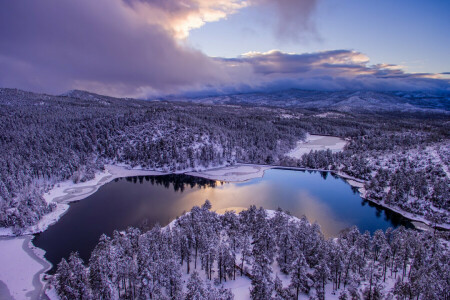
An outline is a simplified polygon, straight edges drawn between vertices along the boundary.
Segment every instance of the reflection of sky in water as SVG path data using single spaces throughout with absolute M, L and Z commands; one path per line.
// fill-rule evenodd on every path
M 268 170 L 264 177 L 241 183 L 229 183 L 213 188 L 192 189 L 184 192 L 179 202 L 185 210 L 189 210 L 192 205 L 199 205 L 206 199 L 210 200 L 215 211 L 223 212 L 227 209 L 240 208 L 247 208 L 251 205 L 261 206 L 268 209 L 276 209 L 280 207 L 294 215 L 300 217 L 304 215 L 312 222 L 320 224 L 325 236 L 337 235 L 339 231 L 354 224 L 350 215 L 343 218 L 337 210 L 345 202 L 352 201 L 352 205 L 359 206 L 360 198 L 352 192 L 350 186 L 341 181 L 331 177 L 326 178 L 326 183 L 319 173 L 310 174 L 296 171 L 278 170 Z M 180 207 L 173 207 L 175 213 L 180 211 Z
M 95 193 L 84 200 L 71 204 L 69 210 L 59 221 L 37 236 L 34 241 L 35 245 L 47 251 L 46 258 L 53 263 L 58 263 L 62 257 L 68 257 L 71 251 L 78 251 L 83 259 L 88 259 L 101 234 L 111 235 L 114 230 L 123 230 L 130 226 L 140 226 L 145 221 L 151 226 L 158 223 L 164 226 L 196 205 L 201 206 L 207 198 L 211 201 L 213 210 L 220 212 L 233 209 L 239 211 L 253 205 L 274 210 L 279 207 L 298 217 L 306 216 L 310 222 L 317 222 L 326 237 L 336 236 L 340 231 L 352 225 L 357 225 L 361 231 L 368 230 L 373 233 L 376 229 L 386 229 L 391 226 L 398 225 L 401 220 L 398 215 L 375 207 L 359 197 L 346 182 L 326 173 L 271 169 L 266 171 L 264 177 L 240 183 L 224 183 L 216 182 L 216 186 L 212 187 L 207 184 L 202 186 L 189 184 L 200 180 L 189 176 L 147 177 L 121 179 L 104 185 Z M 175 184 L 178 188 L 184 187 L 183 192 L 174 190 Z M 152 184 L 151 180 L 158 181 L 158 177 L 161 184 Z M 202 179 L 204 184 L 214 182 Z M 174 179 L 179 179 L 176 185 Z

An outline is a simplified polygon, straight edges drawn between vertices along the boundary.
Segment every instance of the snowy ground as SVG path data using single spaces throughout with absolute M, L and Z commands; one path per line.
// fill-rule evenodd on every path
M 330 112 L 324 112 L 326 113 L 322 113 L 320 114 L 314 115 L 314 117 L 323 118 L 338 118 L 345 117 L 345 115 L 340 113 Z
M 311 151 L 325 150 L 329 149 L 334 152 L 338 152 L 343 150 L 347 142 L 341 138 L 329 136 L 311 135 L 308 134 L 304 141 L 299 141 L 294 149 L 287 153 L 287 156 L 294 158 L 299 159 L 301 158 L 303 154 L 307 154 Z
M 43 259 L 43 251 L 32 246 L 31 241 L 33 237 L 28 235 L 14 238 L 6 237 L 0 238 L 0 299 L 41 299 L 41 294 L 43 289 L 42 277 L 45 271 L 52 266 Z

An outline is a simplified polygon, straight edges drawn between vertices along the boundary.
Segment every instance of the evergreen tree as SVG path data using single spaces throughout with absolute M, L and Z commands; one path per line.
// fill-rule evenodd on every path
M 300 291 L 305 293 L 309 292 L 309 287 L 307 278 L 307 270 L 309 267 L 301 251 L 297 256 L 296 260 L 291 264 L 290 273 L 291 278 L 290 287 L 295 290 L 296 299 L 298 299 Z
M 184 299 L 189 300 L 200 300 L 207 299 L 207 292 L 197 272 L 195 270 L 190 276 L 187 285 L 187 290 L 184 296 Z

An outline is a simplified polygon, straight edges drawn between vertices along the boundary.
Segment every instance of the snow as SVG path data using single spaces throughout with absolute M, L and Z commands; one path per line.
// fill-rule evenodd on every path
M 429 152 L 433 158 L 437 161 L 444 171 L 448 179 L 449 177 L 450 179 L 450 172 L 446 163 L 442 161 L 441 157 L 440 156 L 436 150 L 436 148 L 432 148 L 430 152 Z M 430 147 L 427 147 L 427 153 L 430 149 Z
M 240 271 L 236 270 L 236 280 L 231 280 L 223 281 L 219 286 L 223 285 L 224 288 L 230 289 L 234 296 L 234 300 L 245 300 L 250 299 L 250 295 L 251 281 L 248 277 L 240 275 Z M 197 270 L 194 266 L 194 261 L 190 261 L 190 274 L 187 274 L 186 271 L 187 266 L 185 262 L 181 267 L 182 279 L 184 287 L 184 290 L 191 274 L 196 271 L 203 282 L 208 282 L 213 283 L 217 276 L 217 267 L 213 267 L 214 276 L 213 280 L 209 281 L 206 276 L 205 271 L 201 270 L 200 265 L 200 260 L 198 257 L 197 262 Z
M 35 233 L 44 231 L 52 224 L 56 223 L 62 215 L 66 212 L 69 207 L 68 203 L 86 198 L 94 193 L 103 185 L 117 178 L 133 176 L 160 175 L 167 174 L 162 172 L 147 170 L 136 168 L 129 168 L 125 166 L 107 165 L 105 167 L 105 171 L 97 173 L 94 179 L 81 183 L 76 184 L 69 180 L 61 183 L 44 195 L 44 199 L 49 203 L 53 202 L 57 204 L 56 209 L 51 213 L 44 216 L 37 225 L 31 228 L 27 233 Z
M 37 248 L 30 249 L 32 236 L 22 236 L 14 238 L 5 237 L 0 238 L 0 264 L 1 268 L 0 277 L 0 281 L 6 285 L 10 295 L 15 299 L 39 299 L 42 288 L 42 275 L 51 265 L 41 258 L 43 257 L 42 249 L 39 253 Z M 0 293 L 0 299 L 8 299 L 5 295 L 5 290 L 1 290 Z
M 352 179 L 347 179 L 347 181 L 346 179 L 347 183 L 353 187 L 360 188 L 364 188 L 364 183 L 357 181 L 356 181 Z
M 44 271 L 42 265 L 50 266 L 50 264 L 30 251 L 32 245 L 28 245 L 32 236 L 22 236 L 20 237 L 5 237 L 0 240 L 0 264 L 2 267 L 0 274 L 0 280 L 5 284 L 7 288 L 1 288 L 0 293 L 8 292 L 14 297 L 18 299 L 26 299 L 25 293 L 29 292 L 38 293 L 43 288 L 35 289 L 33 285 L 33 279 Z M 104 171 L 96 174 L 94 179 L 81 183 L 76 184 L 71 181 L 65 181 L 58 184 L 47 193 L 44 194 L 44 199 L 49 203 L 56 203 L 56 209 L 42 218 L 37 225 L 31 227 L 25 230 L 23 234 L 31 234 L 41 232 L 45 230 L 52 224 L 56 223 L 63 214 L 68 210 L 70 202 L 83 199 L 94 193 L 103 185 L 117 178 L 130 176 L 163 175 L 167 173 L 136 168 L 130 168 L 126 166 L 106 165 Z M 272 168 L 269 166 L 238 165 L 230 167 L 220 168 L 199 172 L 192 172 L 188 174 L 207 178 L 225 181 L 242 181 L 263 176 L 265 170 Z M 247 295 L 249 292 L 242 288 L 243 284 L 240 280 L 231 283 L 238 293 Z M 0 235 L 7 236 L 13 236 L 12 228 L 0 228 Z M 43 282 L 38 280 L 38 284 L 42 286 Z M 13 274 L 8 270 L 14 270 Z M 1 298 L 7 298 L 0 294 Z
M 323 113 L 315 115 L 313 116 L 320 118 L 336 118 L 345 117 L 345 115 L 338 113 L 330 112 L 327 112 Z
M 251 299 L 250 293 L 251 287 L 251 279 L 243 275 L 242 277 L 239 270 L 236 270 L 236 280 L 221 281 L 224 288 L 230 289 L 234 296 L 234 300 L 246 300 Z M 190 274 L 186 273 L 187 266 L 185 261 L 181 267 L 183 286 L 184 284 L 184 290 L 191 274 L 196 271 L 201 279 L 205 282 L 208 282 L 205 272 L 200 269 L 200 260 L 198 257 L 197 262 L 197 270 L 194 266 L 195 264 L 193 259 L 190 263 Z M 284 288 L 288 287 L 290 283 L 290 276 L 282 273 L 275 259 L 271 266 L 272 270 L 272 280 L 275 280 L 275 276 L 278 276 L 281 281 Z M 334 290 L 332 281 L 329 281 L 325 286 L 325 299 L 329 299 L 338 300 L 342 291 L 347 290 L 342 285 L 340 289 Z M 391 275 L 389 269 L 388 269 L 385 282 L 381 282 L 384 296 L 388 295 L 393 288 L 397 279 L 395 274 Z M 309 299 L 316 294 L 315 288 L 313 286 L 309 294 L 301 293 L 299 295 L 299 299 Z M 363 278 L 358 290 L 361 292 L 369 285 L 368 280 Z M 267 216 L 268 219 L 273 218 L 277 212 L 273 210 L 266 210 Z M 213 270 L 214 278 L 217 278 L 217 269 L 214 265 Z M 176 219 L 164 228 L 163 229 L 174 226 Z M 300 221 L 296 216 L 290 216 L 292 221 Z M 240 262 L 240 254 L 237 254 L 236 261 Z M 309 269 L 310 274 L 314 269 Z M 251 267 L 246 263 L 244 264 L 248 267 Z M 402 275 L 397 274 L 397 278 Z M 356 184 L 360 184 L 359 182 L 355 182 Z
M 194 172 L 186 172 L 187 175 L 195 176 L 213 180 L 232 182 L 239 182 L 246 181 L 251 179 L 263 177 L 265 170 L 272 168 L 272 166 L 267 166 L 251 165 L 244 164 L 238 165 L 225 167 L 221 168 L 209 169 L 204 171 Z
M 250 299 L 250 293 L 251 281 L 249 278 L 241 276 L 236 276 L 236 280 L 227 281 L 224 285 L 224 287 L 230 289 L 231 291 L 234 295 L 234 299 L 237 300 L 243 300 Z
M 52 286 L 50 288 L 45 291 L 45 295 L 51 300 L 59 300 L 60 298 L 57 293 L 56 289 Z
M 305 140 L 297 142 L 297 146 L 294 149 L 287 153 L 287 156 L 294 158 L 299 159 L 301 158 L 303 154 L 307 154 L 311 151 L 325 150 L 329 149 L 333 152 L 339 152 L 343 150 L 347 142 L 341 138 L 329 136 L 313 135 L 308 134 Z

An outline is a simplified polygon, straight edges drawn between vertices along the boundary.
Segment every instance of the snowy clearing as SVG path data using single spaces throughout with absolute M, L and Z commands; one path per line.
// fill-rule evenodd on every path
M 297 146 L 292 150 L 285 155 L 293 158 L 300 159 L 302 155 L 310 153 L 310 151 L 314 151 L 325 150 L 329 149 L 333 152 L 338 152 L 343 150 L 347 142 L 341 138 L 329 136 L 313 135 L 308 134 L 305 140 L 297 142 Z
M 315 115 L 315 117 L 322 118 L 338 118 L 345 117 L 345 115 L 340 113 L 330 112 L 327 112 L 323 113 Z

